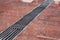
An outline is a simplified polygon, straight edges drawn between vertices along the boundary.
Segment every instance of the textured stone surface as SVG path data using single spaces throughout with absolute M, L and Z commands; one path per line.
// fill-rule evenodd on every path
M 53 4 L 55 3 L 53 1 L 53 3 L 42 12 L 41 13 L 43 14 L 40 14 L 28 25 L 26 27 L 23 31 L 14 38 L 14 40 L 60 40 L 60 5 Z M 24 3 L 19 0 L 8 0 L 10 1 L 6 0 L 1 0 L 0 3 L 1 6 L 0 7 L 1 11 L 0 9 L 0 31 L 4 31 L 6 29 L 15 22 L 21 18 L 25 15 L 28 13 L 26 12 L 28 12 L 34 8 L 36 5 L 37 7 L 37 4 L 42 3 L 40 2 L 44 0 L 37 1 L 39 2 L 37 3 L 36 0 L 30 4 Z M 8 1 L 8 2 L 7 3 L 7 1 Z
M 34 2 L 33 1 L 31 5 L 31 3 L 29 4 L 21 2 L 21 0 L 0 0 L 0 26 L 1 24 L 0 28 L 1 26 L 0 31 L 4 31 L 2 30 L 5 29 L 9 27 L 9 26 L 13 24 L 18 20 L 28 13 L 29 12 L 36 6 L 37 6 L 38 3 L 42 3 L 38 1 L 38 2 L 37 4 L 36 0 Z

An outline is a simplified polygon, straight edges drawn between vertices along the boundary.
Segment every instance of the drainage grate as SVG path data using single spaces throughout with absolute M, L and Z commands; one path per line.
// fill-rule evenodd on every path
M 13 38 L 23 30 L 26 26 L 27 25 L 39 14 L 41 13 L 39 12 L 41 12 L 53 1 L 51 0 L 45 0 L 42 4 L 37 7 L 32 11 L 26 15 L 21 19 L 18 21 L 13 25 L 4 31 L 0 34 L 0 39 L 3 40 L 13 40 Z

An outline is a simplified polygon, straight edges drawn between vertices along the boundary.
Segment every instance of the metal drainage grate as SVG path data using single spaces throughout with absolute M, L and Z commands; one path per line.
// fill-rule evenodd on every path
M 27 25 L 39 14 L 41 13 L 39 12 L 41 12 L 53 1 L 51 0 L 45 0 L 42 4 L 37 7 L 32 11 L 26 15 L 21 19 L 18 21 L 13 25 L 4 31 L 0 34 L 0 40 L 13 40 L 13 38 L 23 30 L 26 26 Z

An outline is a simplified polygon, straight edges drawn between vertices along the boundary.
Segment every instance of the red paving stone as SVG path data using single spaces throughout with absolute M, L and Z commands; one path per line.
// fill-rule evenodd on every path
M 37 5 L 36 1 L 32 2 L 32 4 L 30 4 L 24 3 L 19 0 L 8 0 L 10 1 L 6 0 L 1 0 L 0 3 L 0 17 L 1 21 L 0 19 L 0 26 L 1 24 L 0 28 L 1 26 L 0 31 L 4 31 L 2 30 L 7 28 L 14 23 L 19 19 L 25 15 L 30 11 L 36 6 L 37 6 Z M 38 2 L 38 4 L 40 3 L 42 2 Z M 28 6 L 27 7 L 27 5 L 28 5 Z
M 60 5 L 53 4 L 55 3 L 53 1 L 53 3 L 42 12 L 40 13 L 43 13 L 39 15 L 28 25 L 27 26 L 23 31 L 14 38 L 14 40 L 60 40 Z M 0 5 L 1 5 L 0 8 L 1 9 L 0 12 L 0 31 L 4 31 L 6 29 L 11 25 L 21 18 L 25 15 L 27 14 L 27 12 L 31 11 L 36 5 L 37 7 L 37 4 L 42 3 L 40 2 L 44 0 L 41 0 L 37 3 L 35 1 L 30 4 L 28 4 L 24 5 L 26 4 L 18 0 L 8 0 L 10 1 L 6 0 L 1 0 Z M 8 2 L 7 3 L 7 1 L 8 1 Z M 27 7 L 27 5 L 28 5 L 28 6 Z

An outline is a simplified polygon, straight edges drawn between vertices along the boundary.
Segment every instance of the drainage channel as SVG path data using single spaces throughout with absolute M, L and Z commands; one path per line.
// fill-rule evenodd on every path
M 8 28 L 0 34 L 0 40 L 13 40 L 13 38 L 23 30 L 35 17 L 39 14 L 41 13 L 39 12 L 41 12 L 51 3 L 52 3 L 53 0 L 45 0 L 42 4 L 37 7 L 29 13 L 26 15 L 21 19 L 14 24 L 10 27 Z

